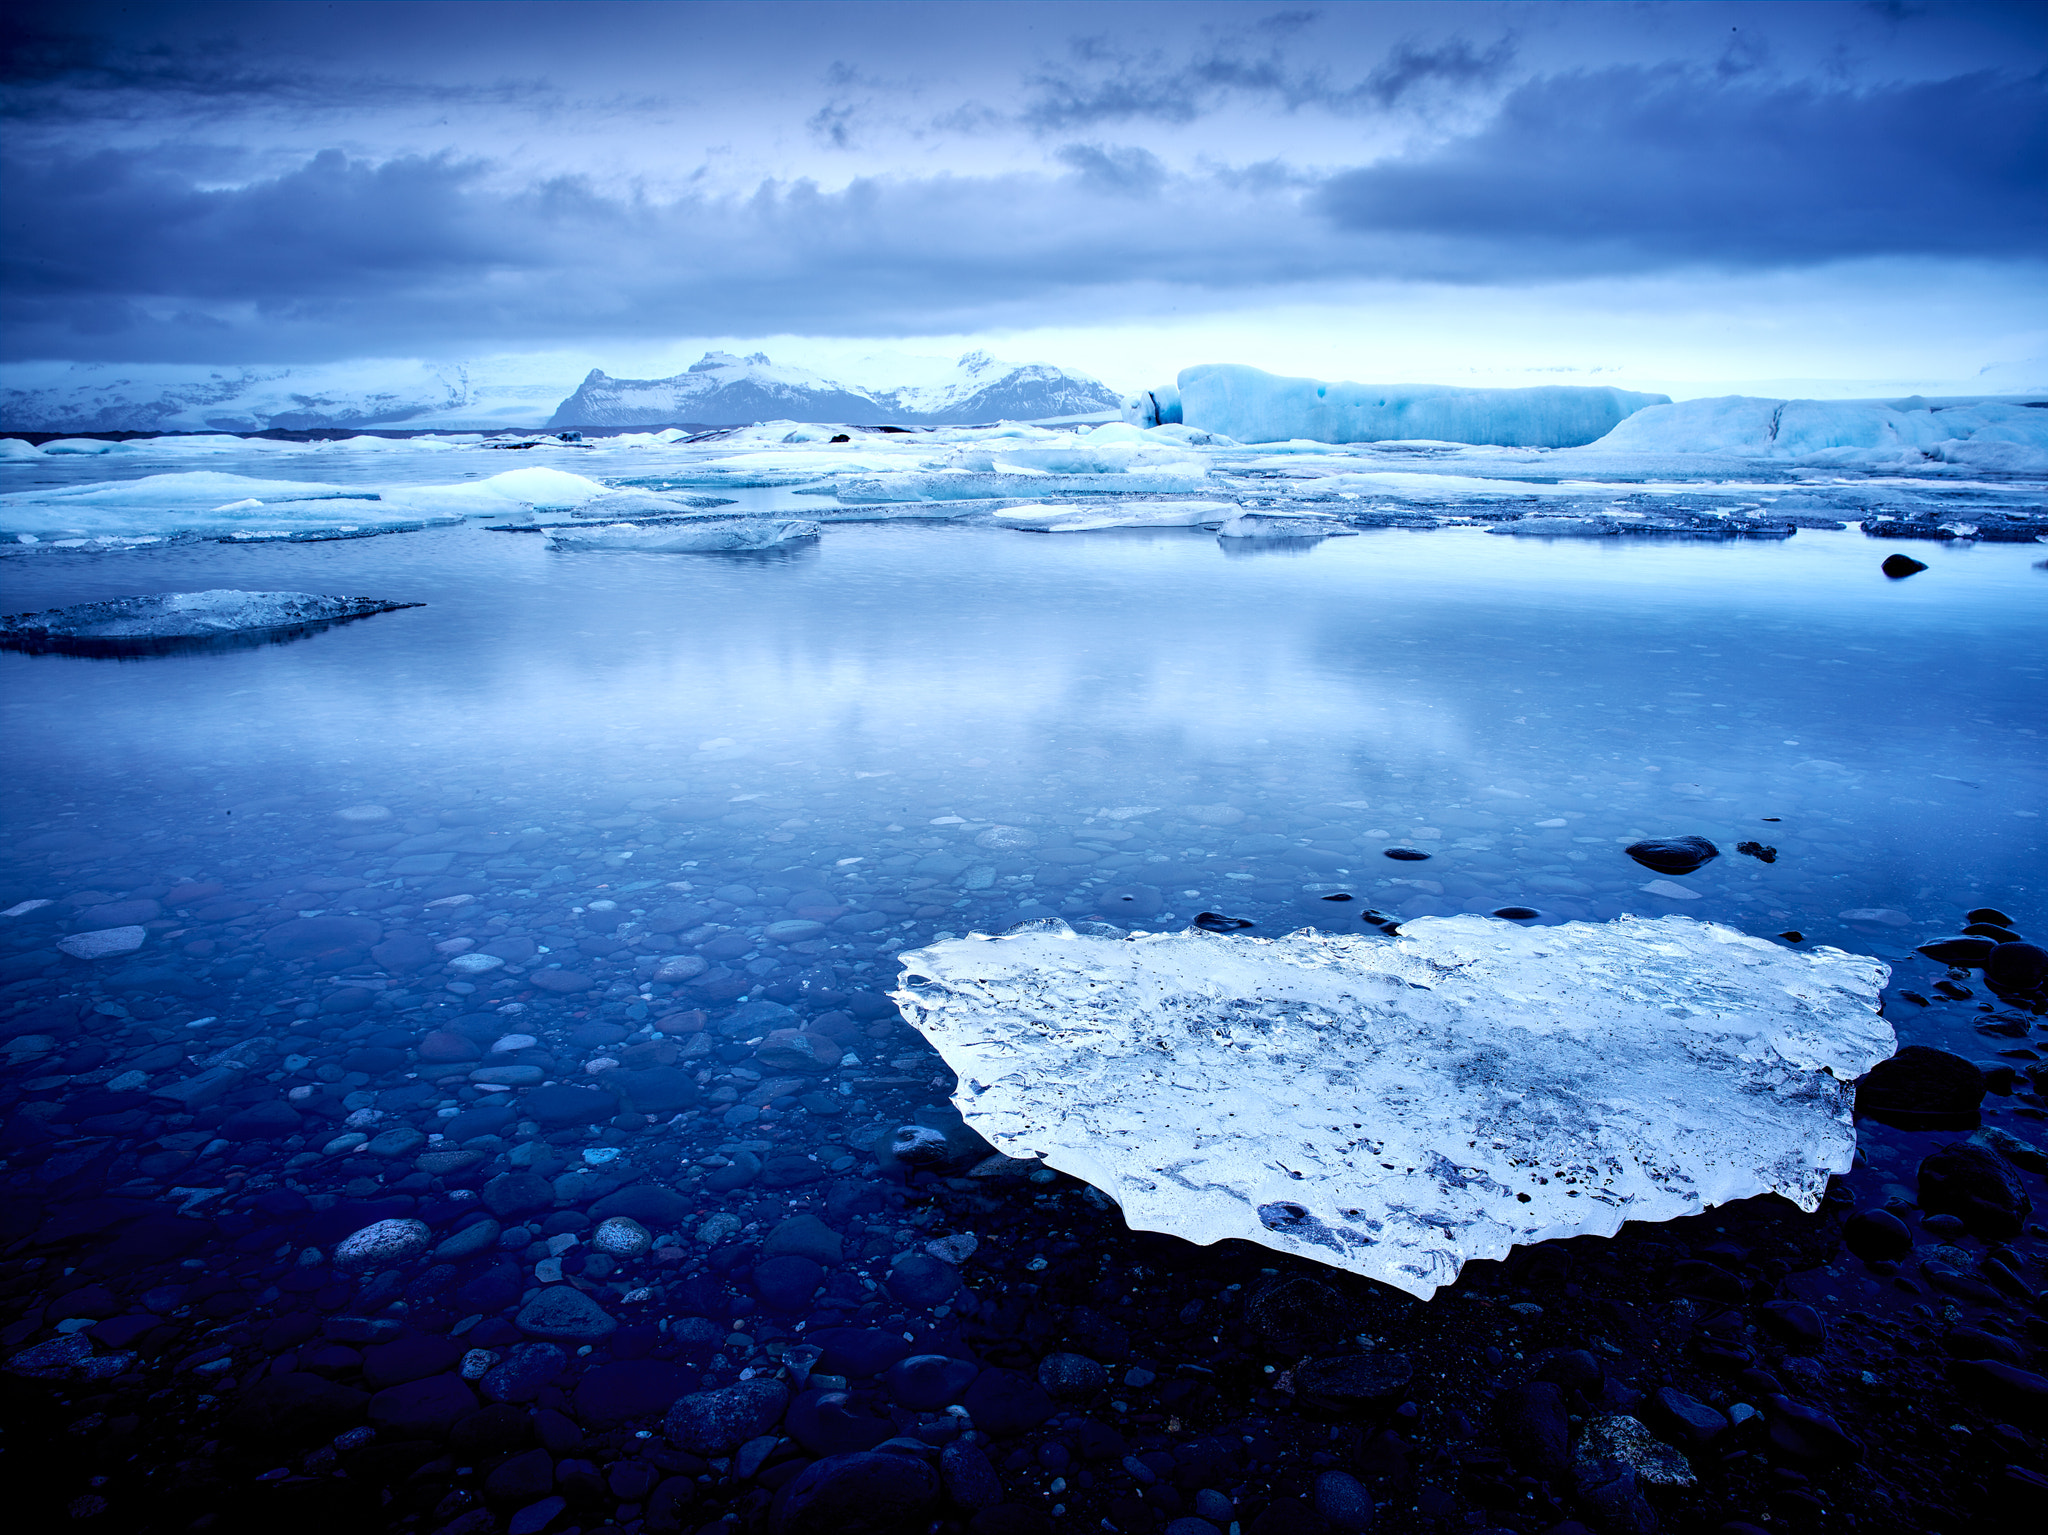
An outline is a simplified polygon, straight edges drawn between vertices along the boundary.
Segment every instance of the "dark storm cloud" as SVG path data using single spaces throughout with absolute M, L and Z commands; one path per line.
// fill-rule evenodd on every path
M 1794 266 L 1862 255 L 2048 256 L 2048 80 L 1977 73 L 1944 80 L 1853 89 L 1672 67 L 1575 72 L 1531 81 L 1512 91 L 1486 129 L 1429 153 L 1340 174 L 1323 187 L 1316 204 L 1346 231 L 1433 239 L 1477 275 L 1645 270 L 1676 265 Z
M 266 111 L 354 111 L 389 105 L 531 105 L 555 101 L 560 94 L 543 81 L 528 79 L 449 85 L 406 79 L 359 69 L 289 65 L 255 54 L 233 39 L 132 45 L 110 36 L 48 26 L 24 10 L 0 28 L 0 116 L 22 122 L 171 120 L 258 107 Z
M 1303 13 L 1286 13 L 1273 20 L 1284 25 L 1218 41 L 1194 57 L 1175 62 L 1162 53 L 1132 54 L 1099 37 L 1077 40 L 1065 65 L 1038 73 L 1019 119 L 1041 131 L 1062 132 L 1114 122 L 1146 121 L 1183 125 L 1235 101 L 1294 111 L 1312 108 L 1346 117 L 1390 109 L 1437 89 L 1462 90 L 1491 85 L 1511 66 L 1516 52 L 1513 40 L 1505 37 L 1480 47 L 1461 37 L 1432 45 L 1410 40 L 1393 46 L 1376 66 L 1356 77 L 1346 77 L 1326 66 L 1297 64 L 1284 42 L 1311 18 Z M 1246 41 L 1274 39 L 1262 51 L 1250 51 Z

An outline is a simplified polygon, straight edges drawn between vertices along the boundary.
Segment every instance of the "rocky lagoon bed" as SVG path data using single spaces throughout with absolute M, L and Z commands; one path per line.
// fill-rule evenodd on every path
M 864 433 L 789 427 L 704 440 L 146 441 L 0 462 L 0 606 L 13 615 L 179 593 L 325 594 L 403 608 L 245 643 L 91 654 L 0 653 L 11 781 L 0 884 L 0 1367 L 20 1518 L 36 1529 L 566 1531 L 1702 1531 L 1953 1531 L 2020 1522 L 2048 1488 L 2041 1007 L 2044 614 L 2039 481 L 1928 465 L 1593 461 L 1582 451 L 1236 446 L 1186 433 Z M 901 985 L 979 932 L 1248 947 L 1307 928 L 1394 951 L 1441 920 L 1478 918 L 1508 944 L 1666 923 L 1732 929 L 1785 955 L 1860 955 L 1900 1053 L 1840 1094 L 1845 1171 L 1814 1178 L 1812 1210 L 1771 1194 L 1462 1262 L 1425 1301 L 1283 1240 L 1192 1242 L 1127 1225 L 1106 1193 L 1005 1139 L 921 1030 Z M 1656 867 L 1630 848 L 1704 837 L 1718 856 Z

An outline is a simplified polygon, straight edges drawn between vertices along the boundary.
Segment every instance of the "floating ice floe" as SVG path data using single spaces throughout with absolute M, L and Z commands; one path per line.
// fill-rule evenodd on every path
M 414 607 L 422 604 L 297 592 L 256 592 L 226 589 L 115 599 L 0 618 L 0 649 L 102 656 L 139 656 L 203 648 L 267 643 L 376 614 Z
M 2048 470 L 2048 411 L 2017 404 L 1988 401 L 1942 408 L 1924 403 L 1857 400 L 1798 400 L 1729 396 L 1660 404 L 1624 420 L 1595 446 L 1609 452 L 1719 454 L 1868 468 L 1905 467 L 1933 460 L 2015 472 Z
M 1625 1220 L 1665 1220 L 1770 1191 L 1811 1211 L 1854 1154 L 1850 1083 L 1896 1047 L 1876 1004 L 1887 966 L 1828 947 L 1797 953 L 1717 925 L 1675 917 L 1523 928 L 1499 919 L 1416 918 L 1396 940 L 1305 931 L 1274 940 L 1181 935 L 1079 936 L 1056 919 L 907 952 L 896 1002 L 960 1076 L 954 1101 L 974 1127 L 1010 1156 L 1039 1158 L 1114 1197 L 1129 1224 L 1205 1244 L 1233 1236 L 1359 1273 L 1426 1299 L 1473 1258 L 1500 1259 L 1514 1245 L 1617 1230 Z
M 655 523 L 624 522 L 607 525 L 552 525 L 547 532 L 549 547 L 567 550 L 635 550 L 645 552 L 708 552 L 766 550 L 816 538 L 820 531 L 817 523 L 801 519 L 704 515 L 681 520 Z
M 1028 531 L 1061 533 L 1123 528 L 1169 527 L 1218 527 L 1236 515 L 1239 509 L 1235 502 L 1204 500 L 1166 501 L 1132 501 L 1083 505 L 1027 504 L 994 511 L 991 519 L 999 525 Z

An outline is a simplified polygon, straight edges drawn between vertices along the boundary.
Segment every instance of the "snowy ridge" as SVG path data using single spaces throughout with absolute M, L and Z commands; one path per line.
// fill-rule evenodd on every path
M 1303 931 L 1282 939 L 1217 938 L 1200 932 L 1081 937 L 1056 919 L 907 952 L 895 1001 L 961 1078 L 953 1100 L 973 1126 L 1009 1156 L 1039 1158 L 1114 1197 L 1132 1228 L 1166 1231 L 1202 1245 L 1233 1236 L 1365 1275 L 1426 1299 L 1472 1258 L 1502 1258 L 1512 1246 L 1581 1234 L 1612 1234 L 1627 1220 L 1665 1220 L 1759 1193 L 1778 1192 L 1810 1212 L 1855 1153 L 1850 1082 L 1895 1051 L 1895 1035 L 1876 1009 L 1887 966 L 1840 950 L 1791 951 L 1722 926 L 1675 917 L 1524 929 L 1497 919 L 1458 916 L 1406 922 L 1399 940 Z
M 1627 418 L 1596 445 L 1600 449 L 1631 453 L 1709 453 L 1867 467 L 1909 466 L 1931 460 L 1979 468 L 2038 472 L 2048 465 L 2048 409 L 2013 401 L 1942 402 L 1781 399 L 1729 396 L 1655 405 Z
M 19 431 L 98 432 L 126 431 L 243 432 L 384 426 L 448 429 L 539 426 L 565 388 L 559 381 L 506 378 L 468 364 L 372 359 L 346 363 L 297 367 L 197 369 L 167 365 L 74 364 L 59 368 L 28 367 L 9 370 L 11 382 L 0 390 L 0 426 Z
M 1046 364 L 1009 365 L 976 350 L 958 358 L 950 375 L 934 382 L 889 388 L 842 383 L 801 368 L 775 364 L 760 352 L 744 358 L 712 351 L 684 373 L 661 380 L 615 379 L 595 368 L 547 423 L 556 428 L 650 426 L 684 422 L 711 424 L 782 420 L 860 425 L 960 425 L 1004 419 L 1037 420 L 1116 410 L 1119 397 L 1093 379 Z

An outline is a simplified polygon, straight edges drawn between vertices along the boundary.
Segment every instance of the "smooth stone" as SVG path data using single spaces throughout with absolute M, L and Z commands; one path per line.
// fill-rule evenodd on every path
M 512 1219 L 537 1211 L 551 1208 L 554 1201 L 553 1187 L 545 1180 L 530 1172 L 512 1171 L 493 1178 L 483 1187 L 482 1198 L 487 1210 L 502 1219 Z
M 76 933 L 56 941 L 56 948 L 78 959 L 91 960 L 134 952 L 141 947 L 147 935 L 147 929 L 139 925 L 125 925 L 94 931 Z
M 1107 1372 L 1098 1362 L 1084 1355 L 1071 1352 L 1054 1352 L 1044 1356 L 1037 1365 L 1037 1377 L 1040 1384 L 1052 1397 L 1068 1401 L 1087 1401 L 1107 1385 Z
M 993 1466 L 980 1446 L 956 1440 L 943 1448 L 940 1460 L 940 1473 L 946 1495 L 954 1505 L 971 1513 L 1000 1504 L 1005 1496 L 1003 1487 Z
M 594 983 L 591 977 L 581 973 L 564 970 L 541 970 L 530 973 L 526 978 L 529 984 L 540 990 L 559 995 L 570 995 L 589 991 Z
M 223 1138 L 234 1141 L 271 1140 L 280 1139 L 298 1133 L 303 1123 L 301 1116 L 290 1104 L 282 1100 L 270 1100 L 239 1111 L 222 1122 L 219 1132 Z
M 515 1403 L 531 1401 L 560 1375 L 567 1362 L 567 1354 L 552 1343 L 524 1343 L 511 1348 L 504 1358 L 484 1373 L 479 1384 L 482 1394 L 494 1402 Z
M 1496 1396 L 1494 1406 L 1495 1428 L 1513 1463 L 1533 1476 L 1559 1476 L 1569 1464 L 1570 1429 L 1562 1391 L 1555 1383 L 1540 1381 L 1505 1389 Z
M 1867 1072 L 1856 1084 L 1856 1112 L 1898 1122 L 1908 1128 L 1935 1123 L 1974 1122 L 1987 1088 L 1982 1070 L 1966 1058 L 1928 1045 L 1909 1044 Z
M 812 1388 L 799 1393 L 790 1406 L 784 1421 L 787 1430 L 812 1455 L 827 1456 L 872 1449 L 896 1436 L 894 1422 L 863 1409 L 844 1391 Z
M 536 1086 L 544 1080 L 546 1074 L 540 1066 L 528 1064 L 507 1064 L 494 1066 L 479 1067 L 468 1074 L 468 1080 L 474 1083 L 515 1088 Z
M 844 1245 L 841 1235 L 813 1214 L 802 1214 L 780 1222 L 763 1242 L 762 1253 L 766 1257 L 799 1256 L 827 1266 L 843 1261 Z
M 1985 961 L 1983 973 L 1987 985 L 2001 995 L 2031 996 L 2040 999 L 2043 991 L 2048 989 L 2048 951 L 2030 942 L 1999 943 Z
M 240 1393 L 223 1426 L 235 1438 L 266 1442 L 289 1443 L 328 1438 L 361 1421 L 371 1395 L 306 1372 L 291 1372 L 263 1377 Z
M 605 1337 L 616 1329 L 619 1324 L 594 1301 L 578 1289 L 565 1284 L 545 1288 L 517 1314 L 513 1322 L 523 1332 L 535 1337 L 582 1342 Z
M 780 1490 L 770 1510 L 770 1535 L 894 1535 L 898 1532 L 924 1528 L 940 1497 L 940 1473 L 920 1458 L 894 1453 L 859 1452 L 824 1457 L 808 1466 Z
M 1630 845 L 1624 849 L 1628 856 L 1645 867 L 1666 875 L 1688 875 L 1720 855 L 1718 847 L 1706 838 L 1691 835 L 1673 838 L 1646 839 Z
M 358 1230 L 337 1244 L 333 1252 L 335 1265 L 346 1268 L 396 1264 L 424 1251 L 431 1240 L 431 1229 L 422 1221 L 411 1218 L 392 1218 L 373 1223 Z
M 722 1456 L 776 1425 L 791 1401 L 787 1388 L 776 1380 L 760 1379 L 738 1383 L 733 1386 L 689 1394 L 673 1403 L 662 1427 L 666 1438 L 679 1448 L 701 1456 Z
M 263 949 L 279 959 L 309 961 L 334 960 L 366 951 L 381 940 L 382 928 L 376 923 L 365 919 L 338 916 L 293 919 L 269 930 L 261 940 Z
M 1902 1221 L 1888 1210 L 1877 1207 L 1857 1212 L 1844 1224 L 1844 1243 L 1855 1256 L 1868 1262 L 1895 1262 L 1909 1254 L 1913 1246 L 1911 1233 Z
M 616 1257 L 637 1257 L 652 1247 L 653 1239 L 647 1228 L 629 1216 L 610 1216 L 600 1222 L 591 1235 L 590 1244 L 594 1251 Z
M 752 1277 L 753 1287 L 764 1303 L 776 1310 L 793 1311 L 807 1308 L 812 1297 L 823 1283 L 825 1271 L 819 1264 L 808 1258 L 792 1255 L 765 1259 L 755 1264 Z
M 1374 1504 L 1366 1489 L 1356 1478 L 1341 1470 L 1327 1470 L 1318 1475 L 1314 1484 L 1313 1503 L 1317 1513 L 1341 1531 L 1360 1531 L 1369 1527 L 1374 1518 Z
M 1887 556 L 1881 564 L 1881 572 L 1890 580 L 1900 580 L 1930 568 L 1926 564 L 1902 553 L 1894 553 Z
M 365 1384 L 374 1389 L 381 1389 L 448 1372 L 455 1368 L 464 1351 L 459 1343 L 446 1338 L 424 1334 L 411 1334 L 390 1343 L 368 1347 L 362 1353 L 362 1376 Z
M 602 1426 L 663 1415 L 689 1390 L 695 1379 L 678 1366 L 664 1360 L 642 1358 L 608 1363 L 586 1371 L 579 1380 L 574 1394 L 575 1411 L 584 1421 Z
M 923 1254 L 915 1253 L 904 1258 L 892 1268 L 887 1278 L 889 1293 L 904 1304 L 921 1307 L 935 1306 L 947 1300 L 961 1285 L 960 1275 L 955 1267 Z
M 2018 1236 L 2032 1207 L 2017 1169 L 1990 1147 L 1956 1141 L 1938 1149 L 1921 1162 L 1918 1172 L 1919 1204 L 1929 1214 L 1951 1213 L 1962 1219 L 1973 1234 L 1987 1241 L 2004 1241 Z
M 458 1374 L 443 1374 L 401 1384 L 376 1393 L 368 1404 L 370 1422 L 394 1438 L 415 1439 L 441 1439 L 447 1436 L 457 1420 L 475 1411 L 478 1405 L 474 1392 Z
M 962 1395 L 980 1373 L 980 1366 L 973 1361 L 935 1354 L 909 1356 L 889 1368 L 886 1384 L 891 1397 L 899 1406 L 918 1411 L 936 1411 L 962 1400 Z
M 610 1119 L 617 1113 L 617 1098 L 609 1092 L 564 1084 L 559 1084 L 527 1092 L 520 1101 L 521 1110 L 546 1127 L 574 1124 L 597 1125 Z
M 1055 1406 L 1051 1398 L 1034 1378 L 1008 1369 L 993 1368 L 980 1371 L 961 1399 L 977 1428 L 999 1438 L 1033 1429 L 1053 1415 Z

